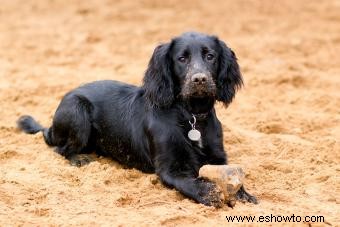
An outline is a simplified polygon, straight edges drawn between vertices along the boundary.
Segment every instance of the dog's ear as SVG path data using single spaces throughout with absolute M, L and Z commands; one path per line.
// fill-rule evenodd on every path
M 143 87 L 145 91 L 145 96 L 151 106 L 163 108 L 168 107 L 173 103 L 174 99 L 174 85 L 172 77 L 171 64 L 171 60 L 169 54 L 171 44 L 167 43 L 168 44 L 162 44 L 157 47 L 156 48 L 149 62 L 149 64 L 145 74 Z
M 216 84 L 217 82 L 217 100 L 223 102 L 227 107 L 231 103 L 234 97 L 237 90 L 242 87 L 243 83 L 242 75 L 241 75 L 238 63 L 237 64 L 237 59 L 234 52 L 222 41 L 216 38 L 217 41 L 220 48 L 218 74 Z

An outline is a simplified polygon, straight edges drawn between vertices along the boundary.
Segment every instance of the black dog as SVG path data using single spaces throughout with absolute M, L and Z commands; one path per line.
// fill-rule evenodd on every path
M 233 99 L 238 88 L 242 86 L 242 79 L 234 52 L 216 37 L 197 33 L 185 33 L 170 42 L 159 46 L 155 49 L 144 78 L 144 83 L 142 87 L 138 87 L 114 81 L 99 81 L 87 84 L 76 89 L 65 95 L 56 111 L 52 126 L 48 128 L 42 128 L 31 116 L 23 116 L 18 121 L 18 127 L 27 133 L 36 133 L 42 130 L 45 141 L 48 145 L 57 147 L 56 151 L 78 165 L 85 164 L 86 159 L 81 159 L 79 155 L 95 150 L 97 154 L 109 156 L 126 166 L 137 168 L 145 172 L 155 172 L 165 185 L 175 188 L 183 194 L 201 203 L 218 207 L 222 205 L 220 194 L 215 184 L 205 179 L 198 178 L 198 171 L 201 166 L 207 164 L 223 165 L 227 163 L 227 158 L 223 146 L 223 140 L 221 124 L 216 116 L 214 105 L 216 101 L 221 101 L 227 106 Z M 242 186 L 237 195 L 240 200 L 256 203 L 256 198 L 247 193 Z

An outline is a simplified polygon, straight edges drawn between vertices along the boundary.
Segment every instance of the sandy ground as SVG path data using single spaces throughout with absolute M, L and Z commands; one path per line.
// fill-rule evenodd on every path
M 1 0 L 0 7 L 0 226 L 75 225 L 98 226 L 123 225 L 227 225 L 225 215 L 324 215 L 326 222 L 317 225 L 339 225 L 340 221 L 340 91 L 340 0 L 314 1 L 305 0 L 261 1 L 192 1 L 186 0 L 154 1 L 122 1 L 115 0 L 99 1 L 33 0 L 29 1 L 11 0 Z M 228 109 L 217 105 L 218 115 L 224 127 L 224 141 L 231 163 L 240 163 L 246 172 L 246 187 L 261 200 L 259 205 L 238 203 L 234 209 L 226 207 L 217 209 L 197 204 L 155 181 L 156 175 L 145 174 L 133 169 L 129 170 L 110 160 L 101 158 L 82 168 L 73 167 L 44 144 L 41 134 L 29 136 L 16 130 L 15 121 L 20 115 L 30 113 L 48 127 L 55 110 L 65 92 L 86 82 L 102 79 L 113 79 L 140 85 L 148 61 L 154 48 L 158 43 L 167 41 L 172 37 L 188 30 L 195 30 L 217 35 L 228 43 L 237 54 L 245 80 L 245 86 Z

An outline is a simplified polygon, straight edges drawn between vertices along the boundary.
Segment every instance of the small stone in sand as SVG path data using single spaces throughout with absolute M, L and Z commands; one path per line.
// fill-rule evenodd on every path
M 236 201 L 235 196 L 237 192 L 243 184 L 244 179 L 245 175 L 241 167 L 236 165 L 205 165 L 200 168 L 199 172 L 199 176 L 208 179 L 216 184 L 220 188 L 224 195 L 225 201 L 227 203 L 231 206 L 234 206 Z

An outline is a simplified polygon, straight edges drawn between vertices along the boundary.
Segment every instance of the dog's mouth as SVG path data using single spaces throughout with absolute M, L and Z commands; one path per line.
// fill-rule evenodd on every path
M 191 97 L 188 99 L 187 100 L 188 109 L 191 113 L 195 114 L 208 113 L 213 107 L 215 102 L 215 98 L 210 96 L 207 96 L 203 97 Z
M 187 95 L 189 97 L 198 98 L 215 97 L 215 93 L 216 89 L 212 86 L 194 86 L 190 88 L 189 87 L 189 91 Z

